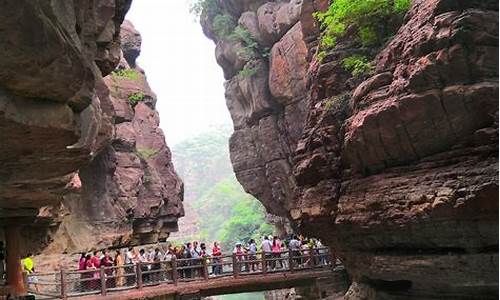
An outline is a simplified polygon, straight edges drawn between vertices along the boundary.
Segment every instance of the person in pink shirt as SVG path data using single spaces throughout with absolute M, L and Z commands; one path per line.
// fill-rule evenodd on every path
M 100 266 L 101 259 L 100 258 L 98 255 L 99 251 L 94 251 L 93 255 L 91 259 L 92 263 L 95 268 L 99 268 Z
M 86 259 L 86 255 L 85 253 L 81 253 L 81 258 L 80 256 L 78 270 L 80 271 L 85 270 Z
M 275 269 L 277 265 L 278 262 L 281 268 L 283 268 L 283 265 L 281 260 L 278 260 L 279 259 L 281 258 L 281 249 L 282 247 L 280 239 L 276 236 L 274 236 L 273 239 L 272 248 L 271 246 L 272 254 L 273 258 L 277 260 L 273 260 L 272 263 L 272 268 Z

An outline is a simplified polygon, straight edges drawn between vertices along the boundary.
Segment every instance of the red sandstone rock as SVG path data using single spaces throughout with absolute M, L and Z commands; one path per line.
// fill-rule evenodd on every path
M 276 103 L 268 113 L 249 118 L 252 105 L 235 105 L 237 99 L 261 98 L 256 90 L 250 90 L 250 95 L 234 94 L 233 81 L 226 85 L 228 104 L 236 129 L 230 141 L 231 160 L 237 177 L 247 191 L 255 196 L 273 213 L 289 217 L 308 235 L 319 236 L 339 254 L 355 282 L 345 299 L 393 299 L 395 295 L 423 299 L 495 299 L 497 294 L 498 241 L 498 4 L 494 1 L 417 0 L 395 36 L 380 50 L 374 61 L 376 72 L 368 78 L 354 78 L 341 67 L 341 60 L 359 50 L 348 34 L 320 65 L 312 56 L 317 45 L 318 29 L 310 13 L 326 9 L 327 1 L 303 1 L 299 18 L 291 24 L 278 17 L 286 2 L 270 2 L 257 9 L 261 44 L 273 47 L 269 70 L 270 103 Z M 237 19 L 241 13 L 231 12 Z

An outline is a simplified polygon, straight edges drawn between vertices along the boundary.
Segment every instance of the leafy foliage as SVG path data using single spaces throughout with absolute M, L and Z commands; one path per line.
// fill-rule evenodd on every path
M 139 72 L 133 69 L 118 69 L 120 70 L 116 70 L 111 73 L 114 78 L 123 78 L 133 80 L 138 80 L 139 78 Z
M 240 26 L 237 26 L 228 38 L 232 40 L 241 42 L 243 46 L 238 52 L 241 57 L 247 61 L 249 61 L 258 57 L 260 53 L 260 49 L 258 44 L 248 30 Z
M 196 219 L 197 234 L 191 235 L 182 234 L 178 237 L 174 234 L 173 239 L 177 239 L 181 242 L 197 239 L 207 242 L 220 241 L 225 250 L 230 250 L 236 241 L 272 233 L 272 227 L 266 223 L 264 209 L 257 200 L 245 192 L 234 176 L 229 158 L 228 141 L 232 131 L 232 126 L 219 126 L 207 132 L 176 145 L 173 149 L 173 159 L 178 173 L 185 183 L 185 194 L 184 205 L 192 207 L 194 214 L 187 217 Z
M 371 45 L 381 43 L 386 33 L 384 26 L 386 18 L 396 14 L 403 14 L 411 7 L 411 0 L 337 0 L 332 3 L 327 11 L 314 13 L 314 16 L 319 22 L 323 31 L 320 43 L 321 47 L 327 49 L 335 46 L 338 38 L 342 37 L 345 33 L 347 28 L 352 25 L 356 26 L 358 36 L 364 45 Z
M 242 77 L 246 78 L 254 76 L 257 72 L 258 71 L 258 67 L 254 65 L 249 62 L 249 63 L 246 64 L 243 69 L 239 71 L 238 75 Z
M 327 114 L 334 113 L 339 113 L 337 112 L 343 113 L 347 107 L 348 103 L 348 101 L 352 96 L 352 94 L 348 92 L 331 97 L 324 103 L 324 107 L 321 118 L 324 118 Z
M 136 150 L 137 155 L 144 160 L 147 160 L 153 158 L 157 155 L 158 151 L 158 150 L 151 148 L 144 148 L 138 147 Z
M 128 97 L 129 103 L 133 106 L 131 107 L 135 107 L 137 104 L 145 99 L 145 94 L 142 92 L 137 92 L 130 94 Z
M 229 249 L 238 241 L 264 236 L 272 233 L 272 227 L 265 220 L 265 212 L 263 206 L 254 198 L 250 195 L 245 193 L 235 177 L 230 175 L 225 179 L 220 181 L 200 198 L 194 204 L 195 209 L 199 211 L 201 215 L 210 217 L 200 219 L 200 226 L 202 237 L 209 241 L 216 240 L 220 241 L 222 245 Z
M 208 15 L 215 15 L 220 14 L 220 8 L 218 7 L 217 0 L 195 0 L 190 6 L 190 13 L 194 14 L 197 17 L 199 17 L 204 13 Z
M 220 39 L 228 37 L 231 35 L 236 26 L 236 23 L 232 16 L 228 14 L 219 14 L 214 17 L 214 18 L 212 22 L 212 29 L 215 35 Z
M 358 76 L 372 73 L 373 71 L 373 66 L 369 63 L 367 58 L 363 56 L 359 55 L 353 55 L 351 56 L 343 59 L 342 61 L 342 65 L 345 70 L 350 71 L 353 76 Z
M 394 3 L 394 10 L 399 13 L 405 13 L 410 9 L 412 0 L 395 0 Z

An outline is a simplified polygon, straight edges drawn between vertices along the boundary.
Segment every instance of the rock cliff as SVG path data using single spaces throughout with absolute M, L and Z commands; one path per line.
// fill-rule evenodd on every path
M 155 109 L 156 97 L 148 86 L 144 72 L 135 62 L 140 52 L 141 37 L 129 22 L 122 23 L 131 1 L 127 0 L 76 1 L 22 2 L 8 1 L 0 5 L 0 31 L 2 54 L 0 61 L 0 162 L 0 222 L 5 226 L 23 226 L 23 250 L 58 252 L 84 250 L 94 247 L 116 246 L 142 242 L 153 242 L 166 237 L 177 228 L 177 220 L 182 214 L 183 186 L 172 165 L 170 153 L 159 125 L 159 117 Z
M 200 18 L 205 34 L 216 43 L 216 60 L 224 70 L 227 105 L 233 119 L 235 131 L 230 140 L 231 160 L 238 179 L 247 191 L 260 200 L 271 213 L 288 217 L 298 229 L 310 235 L 321 237 L 342 259 L 354 282 L 345 299 L 417 298 L 426 299 L 495 299 L 498 293 L 498 3 L 494 1 L 415 0 L 403 20 L 387 20 L 395 34 L 379 47 L 367 48 L 350 38 L 349 32 L 320 58 L 318 54 L 319 27 L 311 13 L 328 9 L 328 0 L 255 1 L 207 0 Z M 358 53 L 369 53 L 374 72 L 355 77 L 342 66 L 343 59 Z

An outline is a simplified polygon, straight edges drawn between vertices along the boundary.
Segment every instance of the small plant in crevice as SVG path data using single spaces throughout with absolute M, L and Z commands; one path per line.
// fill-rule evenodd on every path
M 334 0 L 326 12 L 317 12 L 313 14 L 320 25 L 322 31 L 319 43 L 320 50 L 327 50 L 332 48 L 337 44 L 337 40 L 345 35 L 349 27 L 354 26 L 356 37 L 365 46 L 378 46 L 382 44 L 386 38 L 392 35 L 395 28 L 391 28 L 387 20 L 395 16 L 402 17 L 411 6 L 411 0 Z
M 253 59 L 262 58 L 268 58 L 270 55 L 270 48 L 262 48 L 254 38 L 248 30 L 241 26 L 236 26 L 232 33 L 228 38 L 233 41 L 241 42 L 243 46 L 238 52 L 238 53 L 244 60 L 249 61 Z
M 194 0 L 190 5 L 189 11 L 192 14 L 196 17 L 199 18 L 202 14 L 211 15 L 215 16 L 221 13 L 221 9 L 218 5 L 218 1 L 216 0 Z
M 352 55 L 342 60 L 342 65 L 345 70 L 351 72 L 352 75 L 356 77 L 363 75 L 371 75 L 373 72 L 373 67 L 365 56 L 357 55 Z
M 348 101 L 352 95 L 350 92 L 347 92 L 331 97 L 325 101 L 321 116 L 321 120 L 322 119 L 327 115 L 331 113 L 339 113 L 343 114 L 346 112 Z
M 153 181 L 153 177 L 150 175 L 145 175 L 147 174 L 143 175 L 142 179 L 142 183 L 145 185 L 150 185 Z
M 137 104 L 145 99 L 145 94 L 142 92 L 134 92 L 128 96 L 129 103 L 130 103 L 132 107 L 135 107 Z
M 140 77 L 140 73 L 137 71 L 133 69 L 120 69 L 112 72 L 111 74 L 113 77 L 114 78 L 123 78 L 131 80 L 138 80 Z
M 328 54 L 325 50 L 321 50 L 320 52 L 319 50 L 316 56 L 316 58 L 321 64 Z
M 250 62 L 246 64 L 243 69 L 239 71 L 238 75 L 244 78 L 246 78 L 254 76 L 258 71 L 258 66 L 255 65 Z
M 215 16 L 212 22 L 212 30 L 217 37 L 221 39 L 228 38 L 233 32 L 236 26 L 236 22 L 231 15 L 227 14 L 220 14 Z
M 158 151 L 158 150 L 151 148 L 143 148 L 139 147 L 136 149 L 136 153 L 141 159 L 146 160 L 153 158 L 157 155 Z

